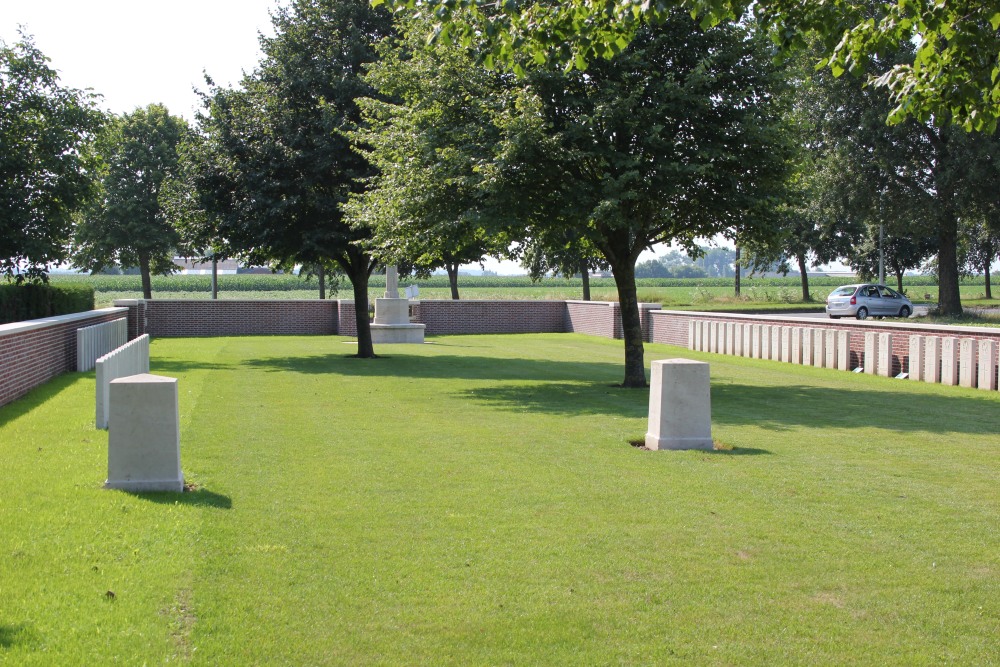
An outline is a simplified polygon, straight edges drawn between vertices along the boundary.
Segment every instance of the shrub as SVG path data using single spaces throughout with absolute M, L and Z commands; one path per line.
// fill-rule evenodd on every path
M 94 288 L 85 284 L 62 284 L 58 285 L 30 283 L 21 285 L 13 284 L 0 284 L 0 324 L 41 318 L 86 311 L 94 309 Z

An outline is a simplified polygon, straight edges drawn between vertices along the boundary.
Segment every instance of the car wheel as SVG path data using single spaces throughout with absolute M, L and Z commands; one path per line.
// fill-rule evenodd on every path
M 904 306 L 900 309 L 899 316 L 901 318 L 909 318 L 911 314 L 911 310 L 908 306 Z
M 857 320 L 863 320 L 867 319 L 869 314 L 867 308 L 862 307 L 857 310 L 856 315 Z

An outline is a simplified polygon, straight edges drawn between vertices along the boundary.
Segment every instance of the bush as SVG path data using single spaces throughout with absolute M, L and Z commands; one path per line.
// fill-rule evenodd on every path
M 95 295 L 94 288 L 85 284 L 64 284 L 56 285 L 31 283 L 22 285 L 10 284 L 0 284 L 0 324 L 29 320 L 92 310 L 94 309 Z

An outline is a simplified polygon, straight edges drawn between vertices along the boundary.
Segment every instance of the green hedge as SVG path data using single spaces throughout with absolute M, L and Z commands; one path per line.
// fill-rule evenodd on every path
M 92 286 L 85 284 L 27 284 L 23 285 L 9 284 L 0 284 L 0 324 L 36 319 L 66 314 L 94 310 L 95 291 Z

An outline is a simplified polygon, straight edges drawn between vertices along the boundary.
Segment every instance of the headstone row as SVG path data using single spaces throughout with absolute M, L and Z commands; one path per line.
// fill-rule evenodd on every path
M 897 334 L 885 332 L 865 332 L 863 357 L 858 362 L 864 373 L 889 377 L 905 371 L 910 379 L 915 380 L 991 390 L 998 390 L 998 342 L 994 340 L 916 335 L 909 336 L 908 349 L 909 363 L 906 369 L 900 355 L 893 355 Z M 852 370 L 849 332 L 845 330 L 692 319 L 689 323 L 688 349 L 841 370 Z
M 693 350 L 815 366 L 821 368 L 848 370 L 850 361 L 849 333 L 845 330 L 785 326 L 753 323 L 708 321 L 693 319 L 689 323 L 689 348 Z

